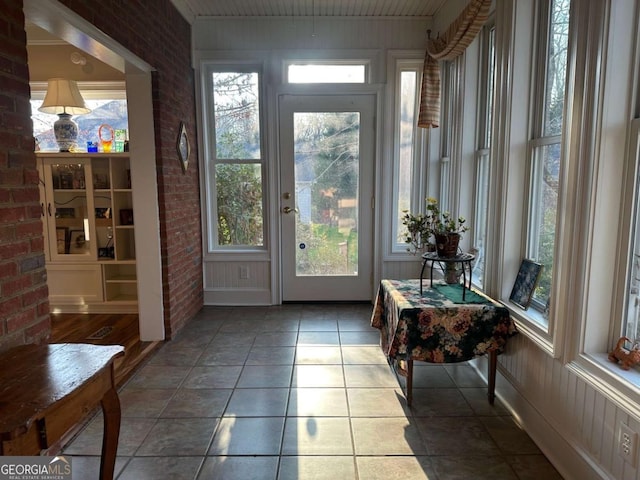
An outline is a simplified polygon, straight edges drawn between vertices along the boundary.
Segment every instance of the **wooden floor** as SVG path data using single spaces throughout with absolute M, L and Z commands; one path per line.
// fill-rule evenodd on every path
M 50 343 L 85 343 L 101 345 L 117 344 L 125 347 L 125 358 L 115 360 L 117 385 L 122 384 L 139 364 L 158 346 L 161 342 L 140 342 L 137 314 L 51 314 L 52 328 Z

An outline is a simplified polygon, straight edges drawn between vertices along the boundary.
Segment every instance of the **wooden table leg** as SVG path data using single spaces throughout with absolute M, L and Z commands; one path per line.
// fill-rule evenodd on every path
M 115 464 L 119 436 L 121 417 L 121 407 L 116 389 L 114 387 L 106 392 L 101 401 L 104 421 L 104 426 L 102 452 L 100 468 L 100 480 L 112 480 L 114 476 Z
M 497 369 L 497 351 L 493 350 L 489 352 L 488 378 L 488 399 L 490 404 L 494 405 L 495 395 L 496 369 Z
M 413 373 L 413 359 L 408 359 L 407 362 L 407 373 L 406 388 L 407 392 L 406 393 L 407 405 L 410 407 L 412 404 L 412 395 Z

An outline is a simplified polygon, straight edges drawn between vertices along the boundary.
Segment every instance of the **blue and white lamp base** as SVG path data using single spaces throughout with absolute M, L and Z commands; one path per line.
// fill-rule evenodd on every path
M 66 113 L 58 113 L 59 119 L 54 124 L 54 134 L 59 147 L 59 152 L 68 152 L 76 147 L 78 134 L 78 125 L 71 119 L 71 115 Z

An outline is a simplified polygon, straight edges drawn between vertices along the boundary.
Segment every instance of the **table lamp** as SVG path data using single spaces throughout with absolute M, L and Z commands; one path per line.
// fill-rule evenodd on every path
M 78 133 L 78 126 L 71 118 L 72 115 L 84 114 L 92 111 L 86 106 L 75 81 L 59 78 L 48 79 L 47 93 L 39 110 L 44 113 L 56 114 L 60 117 L 54 124 L 54 134 L 59 147 L 60 152 L 69 152 L 76 144 Z

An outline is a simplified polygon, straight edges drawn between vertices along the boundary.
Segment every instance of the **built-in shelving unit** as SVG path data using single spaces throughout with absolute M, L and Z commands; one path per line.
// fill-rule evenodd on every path
M 113 313 L 137 312 L 137 286 L 135 236 L 129 153 L 97 154 L 75 153 L 38 153 L 42 214 L 46 242 L 45 249 L 50 304 L 53 310 L 64 312 Z

